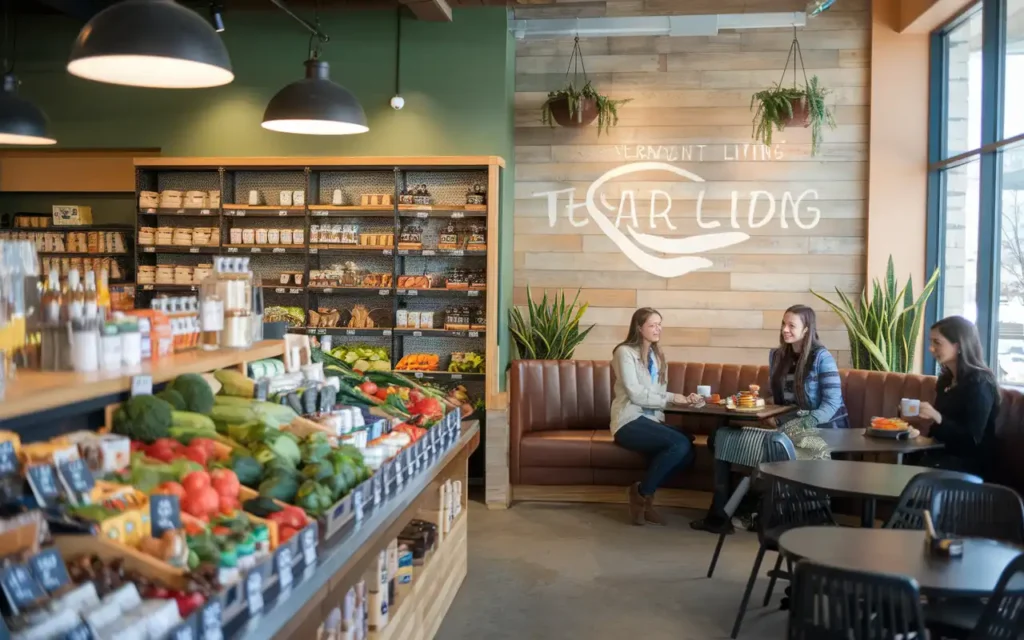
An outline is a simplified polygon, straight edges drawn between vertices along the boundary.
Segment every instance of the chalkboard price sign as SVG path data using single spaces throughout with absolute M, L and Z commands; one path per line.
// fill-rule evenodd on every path
M 70 579 L 61 556 L 56 549 L 47 549 L 32 557 L 29 561 L 29 566 L 32 574 L 45 590 L 52 593 L 69 583 Z
M 173 495 L 152 494 L 150 498 L 151 531 L 154 538 L 159 538 L 168 530 L 177 530 L 181 528 L 181 515 L 178 497 Z
M 15 613 L 45 597 L 43 589 L 24 565 L 13 565 L 0 573 L 0 586 Z
M 215 600 L 207 605 L 203 610 L 201 616 L 201 636 L 202 640 L 223 640 L 222 619 L 222 607 L 220 602 Z
M 85 461 L 81 459 L 58 463 L 58 473 L 69 495 L 76 496 L 86 495 L 92 490 L 95 485 L 95 480 Z
M 42 464 L 38 465 L 32 465 L 27 468 L 27 477 L 30 488 L 38 503 L 43 507 L 52 505 L 60 495 L 60 488 L 58 485 L 56 474 L 53 467 L 47 464 Z
M 315 524 L 306 527 L 301 534 L 301 544 L 305 563 L 307 567 L 315 566 L 317 559 L 317 531 Z
M 282 593 L 290 589 L 293 582 L 293 556 L 291 547 L 280 547 L 275 557 L 275 568 L 277 572 L 279 584 L 279 589 Z
M 250 616 L 255 616 L 262 612 L 264 605 L 262 590 L 262 576 L 259 571 L 252 571 L 247 575 L 245 586 L 249 612 Z
M 15 452 L 13 441 L 4 441 L 0 443 L 0 475 L 6 475 L 18 472 L 18 458 Z

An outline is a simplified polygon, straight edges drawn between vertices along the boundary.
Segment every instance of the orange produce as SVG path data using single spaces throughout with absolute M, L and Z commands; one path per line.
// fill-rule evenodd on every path
M 901 431 L 909 429 L 910 425 L 906 422 L 897 418 L 874 417 L 871 421 L 871 428 L 877 430 L 882 430 Z
M 410 354 L 403 357 L 396 366 L 396 370 L 415 371 L 437 371 L 440 359 L 439 355 L 435 354 Z

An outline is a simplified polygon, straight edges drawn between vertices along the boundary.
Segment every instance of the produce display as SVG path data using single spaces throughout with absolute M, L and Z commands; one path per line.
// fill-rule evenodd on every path
M 475 352 L 465 352 L 463 353 L 457 352 L 451 354 L 451 360 L 448 367 L 448 372 L 471 373 L 483 373 L 485 370 L 485 361 L 483 355 Z
M 368 371 L 390 371 L 390 355 L 386 347 L 353 344 L 349 345 L 339 345 L 331 350 L 330 355 L 359 372 L 364 373 Z
M 301 307 L 287 306 L 267 306 L 264 310 L 264 322 L 285 322 L 292 327 L 306 327 L 305 310 Z
M 396 370 L 409 371 L 437 371 L 440 359 L 440 355 L 434 354 L 419 353 L 421 354 L 410 354 L 406 355 L 400 360 L 396 366 Z

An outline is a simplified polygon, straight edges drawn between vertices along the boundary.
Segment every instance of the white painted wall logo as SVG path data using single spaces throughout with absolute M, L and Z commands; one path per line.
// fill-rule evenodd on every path
M 590 184 L 583 203 L 575 203 L 575 188 L 535 193 L 534 197 L 547 197 L 549 226 L 557 224 L 559 195 L 567 196 L 566 212 L 570 225 L 583 228 L 592 222 L 638 267 L 651 274 L 667 278 L 680 276 L 713 265 L 710 259 L 695 255 L 736 245 L 750 239 L 749 234 L 741 230 L 738 217 L 739 192 L 731 191 L 730 230 L 683 237 L 668 237 L 641 232 L 637 216 L 637 191 L 632 189 L 623 190 L 617 206 L 609 202 L 601 189 L 609 180 L 640 172 L 665 171 L 695 183 L 705 183 L 704 179 L 689 171 L 664 162 L 632 162 L 612 169 Z M 791 211 L 794 224 L 801 229 L 813 229 L 821 219 L 820 209 L 810 206 L 804 207 L 811 220 L 803 220 L 799 211 L 804 199 L 818 200 L 817 190 L 809 189 L 795 197 L 787 190 L 779 200 L 768 191 L 754 190 L 748 196 L 747 228 L 759 228 L 769 224 L 776 214 L 777 202 L 781 202 L 780 227 L 788 230 L 787 211 Z M 677 229 L 668 216 L 673 204 L 672 195 L 660 189 L 651 189 L 649 199 L 649 229 L 657 232 L 657 220 L 661 218 L 670 232 Z M 702 220 L 702 209 L 706 188 L 698 192 L 695 206 L 696 220 L 699 228 L 709 230 L 721 228 L 721 220 Z M 584 207 L 589 218 L 577 219 L 574 212 Z M 768 208 L 759 219 L 758 203 L 764 203 Z M 617 213 L 614 223 L 598 204 L 609 212 Z M 622 221 L 627 221 L 626 233 L 620 230 Z M 647 251 L 675 256 L 666 258 Z

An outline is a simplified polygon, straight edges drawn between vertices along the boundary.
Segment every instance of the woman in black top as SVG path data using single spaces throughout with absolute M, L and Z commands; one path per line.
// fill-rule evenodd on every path
M 961 316 L 950 316 L 932 325 L 929 350 L 941 366 L 934 405 L 921 401 L 920 417 L 931 422 L 921 430 L 945 445 L 943 449 L 927 453 L 923 461 L 924 465 L 972 473 L 984 477 L 989 469 L 995 433 L 995 424 L 999 409 L 1000 395 L 994 374 L 984 363 L 979 336 L 974 324 Z

